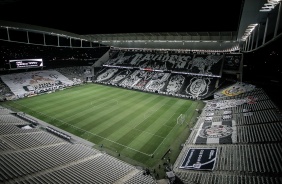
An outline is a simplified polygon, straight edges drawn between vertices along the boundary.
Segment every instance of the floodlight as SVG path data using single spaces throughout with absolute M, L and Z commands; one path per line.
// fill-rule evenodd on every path
M 265 3 L 264 5 L 265 7 L 274 8 L 274 5 L 276 4 L 269 3 Z
M 268 12 L 272 10 L 270 9 L 262 9 L 258 11 L 262 12 Z

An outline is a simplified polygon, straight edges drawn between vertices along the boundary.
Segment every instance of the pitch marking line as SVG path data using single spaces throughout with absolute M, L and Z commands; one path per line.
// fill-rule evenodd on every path
M 157 109 L 158 110 L 145 112 L 143 116 L 144 118 L 140 123 L 136 124 L 133 128 L 134 129 L 140 124 L 142 123 L 147 119 L 154 113 L 161 109 L 161 106 L 162 108 L 165 104 L 162 105 Z M 152 113 L 148 115 L 150 116 L 144 116 L 149 113 L 150 113 Z
M 61 120 L 50 116 L 41 112 L 34 110 L 31 108 L 16 102 L 12 102 L 14 103 L 24 107 L 31 110 L 31 111 L 44 116 L 50 118 L 52 120 L 56 120 L 62 122 L 61 126 L 64 122 L 65 124 L 65 122 Z M 59 126 L 61 125 L 57 125 L 55 126 Z M 49 124 L 50 123 L 46 122 L 47 123 Z
M 160 136 L 150 132 L 141 130 L 140 129 L 134 128 L 135 130 L 149 134 L 157 137 L 162 138 L 164 139 L 165 137 Z
M 145 153 L 130 147 L 124 145 L 117 142 L 104 137 L 99 135 L 85 130 L 75 126 L 67 123 L 66 121 L 65 124 L 69 125 L 67 126 L 71 126 L 71 127 L 81 131 L 85 133 L 83 134 L 89 133 L 87 134 L 91 134 L 93 135 L 101 138 L 108 141 L 113 143 L 116 144 L 117 144 L 124 147 L 128 149 L 130 149 L 137 152 L 141 153 L 145 155 L 150 156 L 150 154 Z
M 135 128 L 136 126 L 132 129 L 137 129 L 135 130 L 141 131 L 145 133 L 147 133 L 151 135 L 165 139 L 167 137 L 163 137 L 150 132 L 138 129 L 139 128 Z M 163 123 L 162 126 L 165 126 L 170 128 L 174 128 L 174 126 L 169 126 L 164 124 L 166 123 Z M 167 119 L 171 119 L 176 113 L 173 113 L 175 114 L 172 114 L 170 118 Z M 141 122 L 142 123 L 144 120 Z
M 176 127 L 177 123 L 175 123 L 174 127 L 171 129 L 167 135 L 159 145 L 151 155 L 154 155 L 155 153 L 163 143 L 167 138 L 167 137 L 172 131 L 175 127 Z M 168 121 L 172 118 L 175 113 L 169 118 L 168 118 L 167 122 Z
M 99 137 L 110 142 L 117 144 L 126 148 L 137 152 L 147 156 L 151 156 L 151 154 L 148 154 L 135 149 L 124 145 L 117 142 L 101 136 L 85 130 L 70 124 L 64 121 L 54 118 L 51 119 L 55 119 L 63 123 L 60 126 L 64 124 L 65 124 L 75 129 L 85 133 L 91 134 L 95 136 Z M 15 103 L 31 110 L 39 114 L 46 116 L 47 117 L 51 117 L 47 115 L 40 112 L 34 110 L 24 105 L 14 102 L 12 103 Z
M 163 138 L 163 141 L 161 143 L 155 150 L 152 154 L 148 154 L 137 150 L 133 148 L 126 146 L 117 142 L 101 136 L 85 130 L 70 124 L 66 122 L 59 119 L 53 118 L 45 114 L 34 110 L 24 105 L 14 102 L 12 103 L 15 103 L 31 110 L 37 113 L 58 121 L 62 122 L 62 124 L 56 126 L 60 126 L 64 124 L 68 124 L 67 125 L 72 127 L 73 128 L 81 131 L 84 132 L 82 135 L 87 133 L 96 136 L 113 143 L 117 144 L 126 148 L 140 153 L 150 157 L 155 154 L 156 150 L 160 149 L 159 148 L 163 143 L 166 138 L 167 137 L 162 137 L 155 134 L 154 134 L 144 131 L 142 132 L 148 133 L 155 136 L 162 138 Z M 173 126 L 175 127 L 167 126 L 164 122 L 163 126 L 166 126 L 172 128 L 168 134 L 167 134 L 168 136 L 171 132 L 176 126 L 176 124 Z M 145 119 L 132 128 L 140 131 L 142 131 L 136 128 L 136 127 L 144 121 Z M 175 113 L 171 115 L 171 116 L 167 121 L 171 119 L 175 114 Z M 153 112 L 155 112 L 159 110 L 163 105 L 157 110 Z M 152 115 L 151 113 L 150 117 Z M 146 118 L 147 119 L 149 116 Z M 149 112 L 151 112 L 150 110 Z

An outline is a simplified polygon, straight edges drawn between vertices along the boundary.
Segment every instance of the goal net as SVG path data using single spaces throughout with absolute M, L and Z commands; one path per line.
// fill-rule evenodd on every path
M 177 119 L 177 124 L 181 124 L 181 125 L 185 122 L 186 118 L 185 114 L 180 114 Z

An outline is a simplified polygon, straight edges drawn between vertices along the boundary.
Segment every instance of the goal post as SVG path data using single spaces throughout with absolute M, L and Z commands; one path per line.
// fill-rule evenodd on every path
M 186 117 L 185 119 L 185 114 L 180 114 L 177 119 L 177 124 L 181 124 L 182 125 L 185 121 Z

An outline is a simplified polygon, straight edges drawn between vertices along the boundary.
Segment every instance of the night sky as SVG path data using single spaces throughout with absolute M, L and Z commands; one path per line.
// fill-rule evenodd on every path
M 185 32 L 202 31 L 206 32 L 219 31 L 238 31 L 241 14 L 242 6 L 244 0 L 206 1 L 186 2 L 181 1 L 177 2 L 173 1 L 156 3 L 143 1 L 135 1 L 124 3 L 120 1 L 92 1 L 80 0 L 76 1 L 56 0 L 6 0 L 4 4 L 2 0 L 0 3 L 0 20 L 14 21 L 62 30 L 79 34 L 96 34 L 119 33 L 165 32 Z

